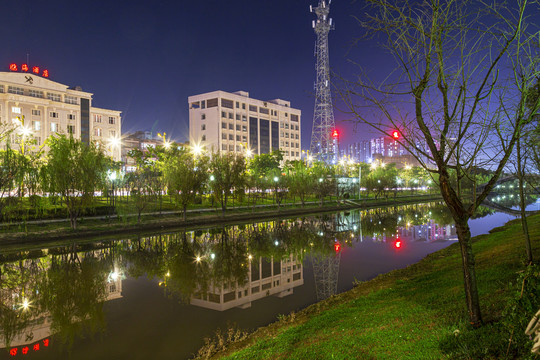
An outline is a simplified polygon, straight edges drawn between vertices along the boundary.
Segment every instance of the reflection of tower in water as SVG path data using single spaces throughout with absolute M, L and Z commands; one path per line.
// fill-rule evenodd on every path
M 317 300 L 320 301 L 325 299 L 337 293 L 338 278 L 341 255 L 341 250 L 338 243 L 336 243 L 336 254 L 326 255 L 319 254 L 312 256 L 312 260 L 315 284 Z

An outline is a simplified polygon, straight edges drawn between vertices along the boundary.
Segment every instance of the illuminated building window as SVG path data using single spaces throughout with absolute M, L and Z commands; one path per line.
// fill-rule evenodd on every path
M 243 125 L 242 127 L 242 131 L 245 132 L 247 132 L 247 126 Z
M 65 98 L 65 103 L 70 104 L 78 104 L 78 100 L 77 97 L 71 96 L 66 95 Z
M 40 131 L 41 129 L 41 122 L 39 121 L 32 121 L 33 127 L 34 130 L 36 131 Z
M 242 140 L 243 142 L 247 142 L 247 136 L 242 136 Z
M 41 114 L 40 110 L 36 109 L 32 109 L 32 116 L 40 116 Z
M 4 93 L 4 85 L 0 85 L 0 93 Z
M 114 117 L 109 117 L 109 124 L 114 125 L 116 122 L 116 118 Z
M 58 94 L 51 93 L 47 93 L 47 99 L 48 99 L 52 101 L 60 102 L 61 100 L 61 96 Z
M 50 130 L 52 133 L 56 133 L 58 130 L 58 124 L 53 122 L 51 122 L 50 125 Z
M 97 123 L 101 123 L 102 121 L 102 115 L 100 115 L 94 114 L 94 122 Z
M 44 94 L 43 91 L 38 90 L 34 90 L 30 89 L 29 92 L 29 96 L 39 98 L 44 98 Z
M 8 93 L 10 93 L 20 95 L 24 95 L 24 89 L 20 87 L 12 86 L 8 86 Z
M 11 108 L 12 113 L 21 114 L 21 108 L 19 107 L 12 107 L 12 110 Z
M 74 120 L 76 119 L 76 115 L 74 114 L 68 114 L 68 120 Z
M 247 121 L 247 119 L 246 115 L 242 115 L 242 121 Z
M 58 118 L 59 116 L 58 112 L 50 112 L 49 115 L 49 117 L 54 118 Z
M 94 136 L 98 136 L 98 137 L 102 136 L 102 132 L 101 128 L 95 128 L 94 131 Z

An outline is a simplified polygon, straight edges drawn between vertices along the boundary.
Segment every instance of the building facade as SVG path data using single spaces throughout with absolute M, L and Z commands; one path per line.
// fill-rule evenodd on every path
M 274 150 L 283 150 L 284 160 L 299 160 L 301 156 L 301 110 L 290 108 L 290 102 L 279 99 L 264 101 L 250 98 L 248 92 L 242 91 L 231 93 L 220 91 L 216 91 L 188 97 L 189 109 L 189 120 L 190 144 L 205 146 L 208 151 L 240 153 L 245 155 L 249 151 L 253 154 L 269 153 Z
M 345 157 L 351 159 L 356 162 L 363 162 L 368 163 L 371 158 L 371 145 L 370 141 L 361 141 L 349 145 L 345 147 L 341 150 L 341 157 Z
M 92 106 L 92 93 L 85 92 L 79 87 L 72 88 L 32 73 L 22 72 L 0 72 L 0 123 L 14 128 L 11 139 L 6 139 L 0 145 L 3 149 L 9 140 L 13 149 L 19 149 L 18 139 L 23 133 L 25 137 L 31 137 L 37 146 L 41 146 L 48 137 L 57 133 L 62 134 L 70 134 L 88 144 L 92 141 L 103 146 L 107 154 L 116 161 L 120 161 L 121 155 L 121 111 L 98 108 Z

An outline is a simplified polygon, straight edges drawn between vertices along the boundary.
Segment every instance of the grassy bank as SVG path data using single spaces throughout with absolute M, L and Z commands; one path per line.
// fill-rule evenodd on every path
M 525 249 L 519 221 L 513 221 L 505 226 L 494 230 L 490 234 L 476 237 L 473 246 L 476 257 L 478 283 L 485 326 L 476 331 L 468 326 L 464 296 L 460 254 L 458 243 L 430 255 L 417 264 L 378 277 L 370 281 L 359 284 L 350 291 L 313 305 L 296 314 L 280 317 L 280 321 L 258 330 L 245 340 L 228 345 L 226 351 L 218 354 L 214 358 L 240 359 L 481 359 L 525 358 L 531 348 L 523 334 L 523 321 L 527 322 L 532 316 L 524 310 L 536 312 L 539 282 L 533 283 L 536 293 L 530 303 L 527 290 L 520 294 L 520 289 L 534 277 L 538 280 L 538 274 L 527 275 L 527 281 L 515 280 L 525 268 L 523 261 Z M 540 215 L 530 216 L 531 236 L 536 257 L 540 258 Z M 201 354 L 220 347 L 214 343 L 201 350 Z M 516 313 L 524 319 L 515 320 Z

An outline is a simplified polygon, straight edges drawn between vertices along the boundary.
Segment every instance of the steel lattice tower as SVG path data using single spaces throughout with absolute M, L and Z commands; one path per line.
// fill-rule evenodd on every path
M 341 255 L 341 250 L 338 253 L 327 256 L 319 255 L 312 256 L 312 261 L 315 283 L 317 300 L 320 301 L 325 299 L 337 293 L 338 278 Z
M 334 29 L 331 18 L 329 18 L 330 6 L 331 1 L 319 0 L 318 7 L 314 8 L 310 7 L 310 11 L 317 15 L 317 20 L 313 20 L 312 24 L 317 37 L 315 49 L 316 63 L 316 76 L 315 91 L 316 95 L 314 113 L 313 124 L 310 148 L 311 154 L 318 159 L 329 163 L 336 160 L 337 152 L 337 141 L 331 135 L 335 127 L 332 101 L 330 87 L 328 37 L 329 31 Z

